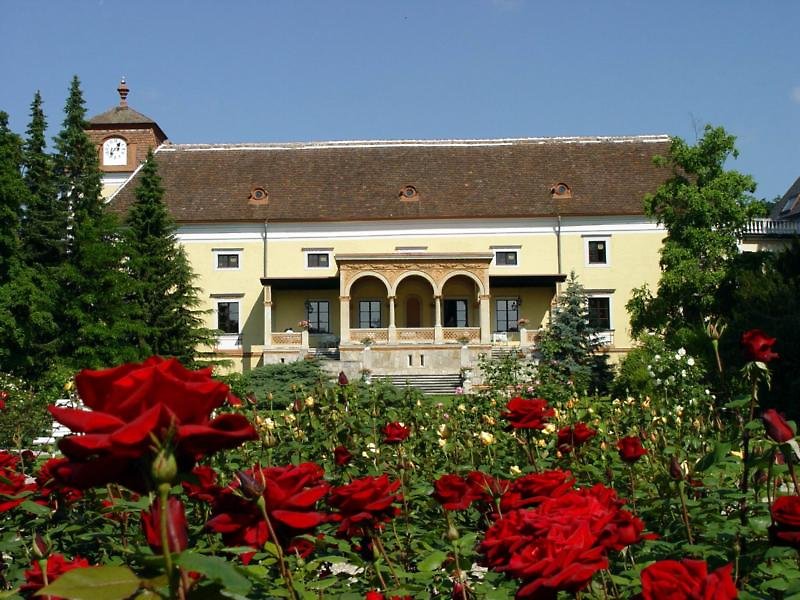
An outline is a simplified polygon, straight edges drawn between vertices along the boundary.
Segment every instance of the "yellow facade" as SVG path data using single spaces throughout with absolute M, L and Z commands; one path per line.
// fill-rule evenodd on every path
M 216 328 L 218 303 L 238 303 L 240 336 L 216 350 L 233 361 L 236 369 L 248 369 L 260 363 L 263 352 L 286 345 L 282 356 L 300 358 L 306 349 L 337 344 L 340 337 L 342 320 L 347 312 L 350 329 L 360 333 L 358 308 L 362 299 L 380 302 L 380 328 L 390 328 L 390 306 L 397 330 L 435 327 L 437 309 L 443 322 L 443 302 L 461 299 L 467 328 L 484 327 L 494 333 L 497 328 L 495 301 L 509 298 L 518 303 L 518 316 L 529 321 L 525 328 L 533 331 L 546 325 L 558 282 L 519 286 L 503 284 L 503 277 L 564 275 L 574 271 L 590 295 L 607 296 L 611 322 L 610 352 L 626 352 L 632 345 L 625 306 L 633 289 L 646 283 L 654 289 L 659 278 L 658 255 L 665 232 L 642 218 L 598 219 L 574 217 L 561 223 L 560 232 L 551 218 L 522 223 L 501 220 L 479 224 L 410 222 L 399 228 L 395 222 L 309 226 L 307 234 L 297 228 L 267 225 L 266 250 L 263 230 L 257 225 L 239 230 L 222 225 L 180 228 L 179 237 L 197 274 L 197 283 L 208 312 L 208 327 Z M 482 300 L 477 277 L 462 275 L 440 277 L 442 286 L 424 272 L 402 277 L 394 290 L 377 276 L 355 279 L 347 293 L 334 284 L 339 272 L 336 256 L 388 256 L 400 265 L 412 255 L 418 260 L 426 255 L 461 256 L 472 254 L 490 255 L 499 251 L 516 252 L 517 264 L 506 266 L 488 262 L 488 279 L 494 282 Z M 327 302 L 329 334 L 306 333 L 301 340 L 301 322 L 307 318 L 308 301 Z M 588 255 L 588 242 L 601 242 L 605 250 L 605 264 L 591 264 Z M 217 256 L 221 253 L 238 255 L 238 268 L 219 268 Z M 309 267 L 308 253 L 329 254 L 328 267 Z M 515 330 L 500 338 L 502 343 L 525 343 Z M 446 332 L 449 323 L 439 323 L 445 334 L 442 343 L 456 343 Z M 261 285 L 265 274 L 265 282 L 282 281 L 281 287 Z M 350 310 L 340 309 L 342 296 L 346 296 Z M 490 302 L 490 309 L 481 314 L 481 302 Z M 304 283 L 296 289 L 291 288 L 293 280 Z M 314 279 L 328 282 L 315 288 Z M 347 342 L 358 346 L 360 338 Z M 494 334 L 490 343 L 499 342 Z

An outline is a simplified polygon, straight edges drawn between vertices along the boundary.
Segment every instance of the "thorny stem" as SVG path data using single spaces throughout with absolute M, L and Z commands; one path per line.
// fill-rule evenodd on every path
M 687 506 L 684 482 L 680 480 L 677 484 L 682 508 L 682 519 L 686 529 L 687 537 L 689 544 L 694 544 L 693 537 L 691 530 Z
M 375 548 L 377 548 L 380 554 L 384 559 L 388 567 L 396 586 L 400 586 L 400 582 L 396 572 L 393 564 L 386 552 L 385 548 L 382 543 L 379 537 L 376 533 L 373 532 L 369 535 L 372 541 Z
M 295 592 L 291 575 L 291 571 L 287 567 L 284 555 L 278 539 L 267 512 L 264 498 L 261 495 L 256 502 L 259 507 L 269 532 L 272 541 L 275 547 L 278 560 L 279 569 L 283 578 L 291 599 L 297 600 L 297 596 Z
M 460 559 L 457 541 L 457 531 L 455 539 L 451 539 L 451 544 L 453 549 L 455 565 L 455 570 L 457 581 L 457 583 L 461 584 L 461 592 L 462 600 L 468 600 L 466 589 L 466 578 L 460 566 Z M 455 529 L 450 512 L 446 510 L 445 512 L 448 528 L 448 536 L 451 529 Z
M 747 426 L 753 419 L 755 414 L 755 408 L 758 397 L 758 380 L 756 376 L 751 375 L 752 381 L 751 397 L 749 407 L 749 416 L 743 427 L 743 475 L 740 487 L 742 494 L 742 498 L 740 502 L 740 520 L 743 526 L 747 521 L 747 496 L 749 489 L 749 473 L 750 451 L 750 432 Z
M 629 463 L 628 468 L 630 480 L 631 496 L 631 502 L 634 512 L 638 514 L 636 506 L 635 491 L 635 479 L 633 471 L 633 465 Z

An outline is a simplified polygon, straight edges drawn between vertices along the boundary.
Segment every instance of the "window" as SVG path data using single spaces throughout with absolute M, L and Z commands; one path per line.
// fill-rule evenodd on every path
M 586 266 L 607 266 L 610 262 L 610 256 L 609 252 L 610 248 L 610 237 L 594 237 L 588 237 L 584 238 L 585 261 Z
M 330 267 L 332 263 L 332 248 L 303 248 L 304 257 L 304 264 L 306 269 L 326 269 Z
M 359 302 L 359 319 L 358 317 L 359 328 L 381 328 L 381 301 L 371 300 L 363 300 Z
M 468 302 L 464 299 L 445 299 L 443 303 L 443 318 L 445 327 L 468 327 Z
M 310 268 L 325 268 L 329 267 L 329 253 L 309 253 L 307 256 L 307 266 Z
M 217 328 L 224 334 L 238 334 L 240 331 L 240 321 L 239 312 L 240 304 L 238 300 L 218 300 L 216 304 L 217 308 Z
M 603 331 L 611 330 L 610 300 L 610 296 L 590 296 L 588 299 L 588 318 L 590 327 Z
M 496 331 L 517 331 L 519 318 L 518 301 L 516 298 L 509 298 L 505 299 L 496 299 L 495 311 Z
M 495 262 L 497 265 L 510 266 L 515 266 L 518 264 L 517 259 L 517 251 L 497 251 L 495 254 Z
M 214 261 L 214 270 L 239 270 L 241 267 L 241 249 L 213 249 Z
M 325 300 L 308 300 L 306 303 L 306 317 L 309 323 L 309 333 L 330 333 L 330 320 L 329 301 Z

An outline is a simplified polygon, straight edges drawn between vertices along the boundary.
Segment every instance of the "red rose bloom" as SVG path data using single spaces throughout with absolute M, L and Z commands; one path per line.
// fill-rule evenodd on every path
M 621 459 L 625 462 L 631 464 L 637 461 L 643 456 L 647 454 L 647 450 L 643 447 L 640 439 L 635 436 L 628 436 L 617 441 L 617 446 Z
M 578 447 L 582 445 L 590 439 L 596 436 L 597 432 L 586 425 L 585 423 L 580 422 L 573 426 L 568 426 L 560 429 L 557 434 L 557 445 L 560 450 L 565 453 L 570 452 L 573 447 Z
M 328 520 L 328 516 L 315 510 L 317 502 L 328 493 L 330 485 L 323 480 L 324 470 L 314 463 L 303 463 L 297 466 L 289 465 L 280 467 L 256 468 L 245 471 L 243 479 L 256 484 L 259 488 L 245 490 L 239 481 L 222 490 L 215 501 L 211 519 L 207 523 L 208 529 L 222 534 L 224 542 L 231 546 L 250 546 L 259 550 L 270 539 L 269 532 L 260 509 L 254 498 L 248 499 L 234 492 L 237 490 L 246 494 L 260 493 L 263 497 L 267 512 L 279 543 L 285 548 L 296 536 L 311 532 L 314 528 Z M 241 556 L 244 563 L 248 563 L 254 553 L 248 553 Z
M 170 553 L 180 552 L 188 548 L 188 530 L 185 512 L 183 504 L 178 498 L 170 497 L 167 504 L 167 535 Z M 141 513 L 142 526 L 149 546 L 155 554 L 163 554 L 160 524 L 161 514 L 160 516 L 161 504 L 160 499 L 156 499 L 150 509 Z
M 25 475 L 9 469 L 0 469 L 0 513 L 8 511 L 16 507 L 24 501 L 37 487 L 35 483 L 27 483 L 27 479 Z
M 50 458 L 41 467 L 36 477 L 36 481 L 38 486 L 38 495 L 46 501 L 53 501 L 60 499 L 69 504 L 79 500 L 83 495 L 82 491 L 76 488 L 63 484 L 55 479 L 54 473 L 59 466 L 69 462 L 67 458 Z
M 348 449 L 344 446 L 340 445 L 334 449 L 334 461 L 337 466 L 345 466 L 349 464 L 352 460 L 353 456 Z
M 382 429 L 383 439 L 384 443 L 398 443 L 402 442 L 408 438 L 410 434 L 410 428 L 398 422 L 389 422 Z
M 769 534 L 771 542 L 776 545 L 789 546 L 800 549 L 800 496 L 782 496 L 775 499 L 771 508 L 771 512 L 773 524 L 769 527 Z
M 0 390 L 0 410 L 4 410 L 6 407 L 6 401 L 8 400 L 9 396 L 8 392 L 4 390 Z
M 19 456 L 5 451 L 0 451 L 0 469 L 7 469 L 14 470 L 19 462 L 20 459 Z
M 218 477 L 216 472 L 213 468 L 204 465 L 194 467 L 191 472 L 190 479 L 181 482 L 182 486 L 189 497 L 202 502 L 213 503 L 223 489 L 217 483 Z
M 571 490 L 575 482 L 570 471 L 553 470 L 540 473 L 532 473 L 518 478 L 512 481 L 507 491 L 502 495 L 500 507 L 503 513 L 518 509 L 534 506 L 550 498 L 558 497 Z
M 90 566 L 87 560 L 83 558 L 77 557 L 69 562 L 62 554 L 52 554 L 47 558 L 46 571 L 48 585 L 51 584 L 63 574 L 74 569 L 88 567 Z M 35 560 L 32 564 L 32 568 L 24 572 L 26 583 L 20 587 L 20 591 L 33 593 L 45 587 L 44 579 L 42 569 L 39 561 Z M 56 600 L 56 597 L 50 597 Z
M 472 503 L 483 495 L 481 491 L 478 490 L 465 479 L 455 474 L 447 474 L 442 476 L 434 482 L 434 491 L 433 496 L 442 506 L 446 510 L 467 510 Z
M 378 591 L 368 591 L 365 596 L 365 600 L 385 600 L 385 595 Z
M 738 597 L 738 591 L 731 576 L 732 564 L 728 564 L 708 574 L 707 563 L 701 560 L 684 559 L 679 562 L 675 560 L 665 560 L 654 563 L 643 570 L 641 576 L 643 600 L 732 600 Z
M 190 372 L 174 359 L 166 360 L 153 356 L 142 364 L 128 364 L 101 371 L 84 370 L 76 376 L 77 389 L 84 403 L 91 411 L 50 406 L 49 410 L 55 419 L 80 435 L 67 436 L 59 441 L 59 448 L 70 461 L 56 468 L 56 476 L 66 483 L 82 489 L 116 482 L 138 491 L 147 490 L 154 435 L 160 441 L 171 440 L 180 469 L 189 471 L 197 459 L 221 449 L 236 447 L 245 441 L 257 439 L 257 432 L 242 414 L 222 414 L 212 419 L 210 414 L 225 402 L 229 395 L 228 385 L 212 380 L 210 368 Z
M 775 441 L 779 443 L 784 443 L 794 438 L 795 434 L 791 427 L 777 411 L 773 409 L 767 409 L 762 415 L 762 419 L 768 436 Z
M 549 417 L 553 417 L 555 413 L 553 409 L 549 407 L 546 400 L 540 398 L 528 399 L 524 399 L 520 397 L 514 397 L 506 405 L 506 411 L 502 415 L 509 423 L 512 428 L 519 429 L 531 429 L 542 430 L 545 426 Z
M 395 493 L 400 486 L 400 481 L 390 482 L 388 476 L 384 474 L 378 477 L 368 476 L 354 480 L 350 484 L 332 489 L 327 501 L 330 506 L 338 510 L 331 519 L 340 523 L 337 533 L 349 537 L 356 535 L 368 535 L 370 530 L 382 527 L 383 523 L 388 522 L 401 511 L 394 504 L 402 500 L 402 494 Z
M 743 333 L 740 342 L 746 361 L 757 361 L 767 363 L 774 359 L 779 358 L 778 354 L 772 351 L 772 347 L 777 338 L 767 336 L 761 329 L 753 329 Z

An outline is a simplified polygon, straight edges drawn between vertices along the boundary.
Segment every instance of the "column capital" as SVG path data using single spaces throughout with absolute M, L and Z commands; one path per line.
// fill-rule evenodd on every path
M 352 298 L 349 296 L 339 296 L 339 300 L 342 301 L 348 301 Z
M 487 301 L 491 299 L 491 295 L 489 294 L 480 294 L 478 297 L 479 301 L 481 301 L 481 302 L 485 300 Z

